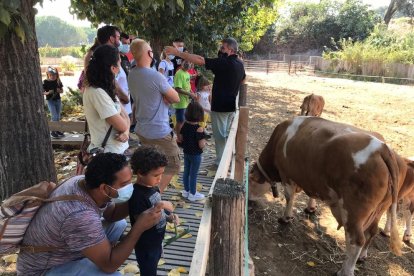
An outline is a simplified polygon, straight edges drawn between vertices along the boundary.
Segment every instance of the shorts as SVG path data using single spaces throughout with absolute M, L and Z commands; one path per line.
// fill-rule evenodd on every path
M 167 157 L 168 165 L 165 167 L 164 174 L 170 175 L 174 175 L 180 173 L 180 156 L 179 158 L 180 151 L 177 144 L 175 135 L 169 134 L 163 138 L 157 139 L 148 139 L 138 134 L 139 139 L 142 145 L 150 145 L 157 146 L 161 150 L 162 150 Z
M 187 109 L 175 109 L 176 121 L 180 123 L 183 123 L 185 120 L 185 110 Z
M 199 122 L 200 127 L 203 127 L 204 129 L 208 126 L 207 125 L 209 118 L 209 114 L 208 112 L 204 112 L 204 114 L 203 121 L 201 122 Z

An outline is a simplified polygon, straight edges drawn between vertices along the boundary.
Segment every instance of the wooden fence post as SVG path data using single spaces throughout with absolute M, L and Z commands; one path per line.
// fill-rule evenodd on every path
M 239 100 L 238 105 L 239 107 L 248 105 L 247 104 L 247 84 L 243 84 L 240 86 L 239 93 Z
M 245 209 L 245 191 L 244 186 L 231 179 L 217 179 L 212 197 L 212 203 L 211 236 L 210 245 L 209 268 L 209 275 L 220 276 L 243 276 L 244 254 L 244 239 Z
M 244 172 L 245 166 L 245 157 L 247 141 L 248 128 L 249 112 L 249 108 L 241 106 L 239 110 L 239 119 L 236 137 L 236 142 L 235 149 L 236 147 L 235 167 L 235 171 L 234 178 L 238 183 L 243 183 Z

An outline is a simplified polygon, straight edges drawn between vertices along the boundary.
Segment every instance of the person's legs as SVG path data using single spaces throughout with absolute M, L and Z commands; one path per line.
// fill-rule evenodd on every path
M 161 257 L 162 251 L 162 247 L 161 244 L 158 248 L 154 248 L 152 249 L 135 251 L 137 260 L 139 267 L 141 276 L 155 276 L 157 275 L 157 271 L 158 263 Z
M 77 276 L 118 276 L 123 275 L 119 272 L 109 273 L 105 273 L 98 268 L 92 261 L 87 258 L 82 258 L 82 259 L 74 261 L 54 267 L 45 273 L 45 276 L 60 276 L 64 275 Z
M 48 104 L 49 110 L 51 114 L 51 121 L 58 121 L 59 119 L 59 114 L 56 112 L 58 112 L 57 108 L 57 104 L 55 103 L 58 101 L 52 100 L 47 100 Z
M 57 122 L 58 121 L 60 121 L 61 117 L 61 110 L 62 106 L 61 103 L 61 99 L 59 99 L 55 101 L 56 115 Z
M 211 117 L 213 136 L 215 140 L 216 158 L 215 165 L 219 165 L 224 149 L 226 143 L 226 139 L 228 135 L 229 127 L 231 123 L 231 120 L 229 123 L 229 118 L 231 119 L 232 117 L 233 112 L 211 112 Z
M 191 161 L 190 157 L 188 154 L 184 154 L 184 165 L 183 180 L 184 188 L 186 192 L 190 192 L 190 177 Z
M 198 172 L 200 167 L 201 161 L 201 154 L 197 154 L 199 155 L 191 155 L 191 165 L 189 175 L 190 184 L 189 182 L 190 189 L 190 193 L 193 195 L 195 195 L 197 191 L 196 189 L 197 184 L 197 180 Z
M 182 139 L 181 140 L 181 136 L 180 131 L 184 123 L 185 117 L 184 118 L 185 109 L 176 109 L 175 113 L 176 117 L 175 134 L 176 132 L 177 138 L 177 142 L 180 143 Z
M 104 221 L 102 222 L 104 229 L 105 233 L 108 239 L 112 244 L 117 242 L 125 230 L 127 226 L 127 223 L 125 219 L 122 219 L 122 220 L 111 223 Z

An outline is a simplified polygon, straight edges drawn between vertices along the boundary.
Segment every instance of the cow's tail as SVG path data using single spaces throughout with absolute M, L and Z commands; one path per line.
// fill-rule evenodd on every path
M 399 237 L 397 221 L 397 212 L 398 196 L 399 188 L 398 190 L 399 183 L 398 179 L 399 173 L 399 169 L 397 160 L 394 152 L 386 146 L 388 152 L 387 157 L 383 158 L 387 166 L 388 170 L 390 174 L 388 181 L 388 185 L 391 191 L 392 198 L 391 213 L 391 221 L 390 244 L 390 248 L 393 253 L 398 256 L 402 256 L 402 243 Z

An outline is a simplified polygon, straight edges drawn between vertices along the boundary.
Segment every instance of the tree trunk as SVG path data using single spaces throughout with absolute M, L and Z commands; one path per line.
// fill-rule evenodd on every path
M 391 0 L 390 5 L 389 5 L 387 10 L 384 16 L 384 23 L 388 26 L 391 19 L 397 10 L 399 2 L 401 1 L 397 0 Z
M 42 85 L 39 56 L 35 31 L 35 16 L 32 1 L 21 1 L 21 16 L 26 19 L 32 35 L 26 34 L 26 39 L 23 44 L 14 32 L 6 34 L 0 41 L 0 161 L 0 196 L 1 200 L 23 189 L 33 185 L 43 180 L 56 181 L 56 175 L 49 131 L 44 109 L 44 102 L 42 92 Z

